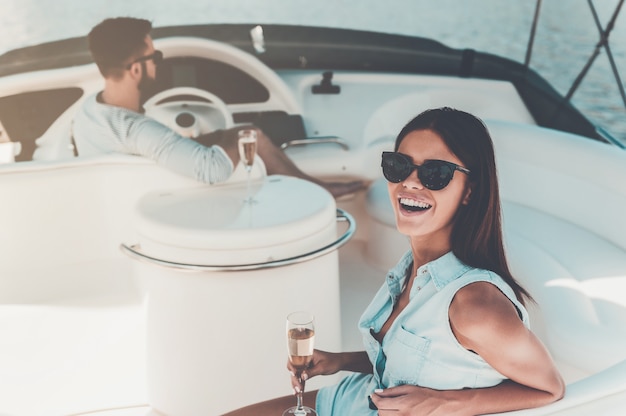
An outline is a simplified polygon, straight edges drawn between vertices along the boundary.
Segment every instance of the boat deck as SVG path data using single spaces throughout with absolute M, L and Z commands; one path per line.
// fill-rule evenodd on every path
M 0 325 L 3 329 L 0 359 L 0 390 L 3 395 L 0 406 L 0 415 L 58 415 L 75 413 L 81 411 L 146 403 L 144 372 L 144 328 L 142 303 L 139 297 L 122 296 L 114 298 L 108 296 L 83 299 L 68 299 L 44 304 L 22 305 L 0 305 Z
M 102 409 L 102 415 L 148 415 L 145 369 L 145 308 L 139 293 L 122 293 L 115 295 L 61 299 L 40 304 L 0 304 L 0 326 L 4 331 L 0 348 L 0 390 L 2 394 L 0 415 L 45 416 L 81 414 Z M 353 240 L 340 249 L 340 276 L 343 340 L 344 350 L 360 349 L 360 341 L 356 326 L 360 314 L 380 285 L 384 272 L 363 262 L 363 241 Z
M 12 236 L 3 240 L 2 293 L 0 325 L 4 332 L 0 344 L 0 415 L 109 415 L 149 416 L 145 376 L 145 306 L 137 289 L 132 287 L 126 259 L 117 248 L 121 242 L 134 241 L 129 213 L 136 197 L 154 189 L 169 189 L 181 182 L 146 162 L 114 159 L 99 162 L 77 161 L 66 165 L 18 167 L 3 176 L 2 188 L 13 197 L 2 204 L 3 234 Z M 542 331 L 542 319 L 532 319 L 533 326 L 553 353 L 568 383 L 582 379 L 581 385 L 571 384 L 570 396 L 552 410 L 569 409 L 582 401 L 599 402 L 597 409 L 611 409 L 611 402 L 604 397 L 612 391 L 626 392 L 623 375 L 624 303 L 624 269 L 623 212 L 625 189 L 622 182 L 609 180 L 624 169 L 623 155 L 598 144 L 572 141 L 571 158 L 544 158 L 562 148 L 564 136 L 523 126 L 492 122 L 490 126 L 499 141 L 505 231 L 513 268 L 543 308 L 543 315 L 551 319 L 549 331 Z M 383 280 L 387 268 L 371 265 L 381 260 L 393 264 L 400 255 L 388 252 L 397 233 L 387 224 L 388 233 L 378 230 L 385 215 L 373 215 L 376 186 L 371 192 L 337 204 L 356 218 L 357 231 L 351 241 L 339 250 L 343 350 L 358 350 L 361 345 L 355 326 L 359 316 Z M 595 215 L 589 215 L 589 204 L 580 204 L 581 189 L 586 200 L 609 202 L 594 205 Z M 594 166 L 594 175 L 586 175 L 578 166 Z

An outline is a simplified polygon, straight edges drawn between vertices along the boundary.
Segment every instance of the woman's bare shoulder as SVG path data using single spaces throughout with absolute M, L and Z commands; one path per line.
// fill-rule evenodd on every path
M 492 339 L 510 335 L 514 332 L 525 328 L 520 318 L 516 307 L 506 295 L 496 286 L 490 282 L 480 281 L 465 286 L 457 291 L 450 305 L 449 312 L 450 323 L 459 341 L 466 340 L 462 344 L 472 344 L 480 340 Z

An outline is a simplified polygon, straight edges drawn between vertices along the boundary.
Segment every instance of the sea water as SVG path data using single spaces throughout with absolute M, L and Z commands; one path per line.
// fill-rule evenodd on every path
M 148 18 L 156 26 L 210 23 L 274 23 L 340 27 L 430 37 L 454 48 L 474 48 L 524 62 L 536 4 L 534 0 L 244 0 L 0 0 L 0 54 L 12 49 L 48 41 L 84 35 L 96 24 L 107 17 L 128 16 Z M 541 74 L 562 94 L 566 94 L 592 54 L 600 38 L 598 29 L 586 0 L 543 0 L 530 65 Z M 572 98 L 573 104 L 595 122 L 626 143 L 626 107 L 616 87 L 616 81 L 604 49 L 600 48 L 599 54 L 583 82 Z M 626 9 L 617 18 L 609 44 L 621 77 L 626 79 Z M 601 27 L 605 28 L 619 0 L 594 0 Z

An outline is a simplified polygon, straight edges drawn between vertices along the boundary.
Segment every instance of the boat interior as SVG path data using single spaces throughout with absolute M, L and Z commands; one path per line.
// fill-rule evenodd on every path
M 322 349 L 360 350 L 357 319 L 384 280 L 385 273 L 409 247 L 397 230 L 380 167 L 380 152 L 392 149 L 396 134 L 411 117 L 428 108 L 447 106 L 471 112 L 484 120 L 494 140 L 501 191 L 507 255 L 514 274 L 537 301 L 530 305 L 532 327 L 548 347 L 568 383 L 565 399 L 546 407 L 511 413 L 527 415 L 567 415 L 612 414 L 626 401 L 626 236 L 626 152 L 600 140 L 543 125 L 523 94 L 509 80 L 335 67 L 333 71 L 307 66 L 307 55 L 299 56 L 299 63 L 270 68 L 263 61 L 262 44 L 249 52 L 224 42 L 193 36 L 172 36 L 165 30 L 155 38 L 155 47 L 165 54 L 157 95 L 145 108 L 149 114 L 186 135 L 252 122 L 266 130 L 302 170 L 318 178 L 332 180 L 363 179 L 372 182 L 367 190 L 335 200 L 318 187 L 298 179 L 266 176 L 262 164 L 253 175 L 253 187 L 262 203 L 246 207 L 234 195 L 245 195 L 246 175 L 240 168 L 226 184 L 201 185 L 137 156 L 112 154 L 84 157 L 71 141 L 71 119 L 83 99 L 103 87 L 96 66 L 88 62 L 21 72 L 0 77 L 0 120 L 5 135 L 22 151 L 0 167 L 0 329 L 0 373 L 0 415 L 109 415 L 193 414 L 199 407 L 207 414 L 219 414 L 250 403 L 290 393 L 284 346 L 284 316 L 302 306 L 319 316 L 316 346 Z M 295 244 L 304 239 L 287 226 L 262 220 L 249 230 L 236 228 L 233 249 L 227 228 L 216 235 L 195 233 L 194 222 L 218 223 L 226 204 L 233 222 L 247 215 L 270 216 L 277 206 L 289 206 L 306 233 L 317 237 L 317 223 L 324 224 L 323 238 L 311 237 L 307 247 Z M 237 243 L 258 251 L 273 244 L 272 260 L 291 259 L 341 238 L 351 226 L 353 232 L 330 253 L 299 262 L 257 267 L 262 261 L 237 251 Z M 192 239 L 197 249 L 191 258 L 149 262 L 179 242 L 181 253 Z M 185 232 L 157 221 L 164 218 L 150 203 L 156 201 Z M 130 255 L 141 249 L 148 253 L 152 237 L 157 240 L 147 260 Z M 337 379 L 312 379 L 309 388 L 318 388 Z M 252 320 L 255 331 L 242 335 L 241 323 Z M 198 398 L 197 408 L 178 403 L 191 395 Z M 220 204 L 188 204 L 226 195 Z M 335 212 L 346 212 L 350 221 L 335 221 Z M 196 369 L 213 369 L 211 374 L 190 374 Z M 182 375 L 173 370 L 185 365 L 191 370 Z M 181 114 L 191 115 L 191 123 L 181 123 Z M 175 202 L 163 202 L 164 196 L 175 195 Z M 196 342 L 204 348 L 200 352 L 189 347 Z M 173 304 L 164 298 L 181 295 Z M 325 216 L 314 224 L 308 217 Z

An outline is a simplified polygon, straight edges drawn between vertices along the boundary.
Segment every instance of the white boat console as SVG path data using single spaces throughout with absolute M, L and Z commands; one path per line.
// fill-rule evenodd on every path
M 134 218 L 139 244 L 132 246 L 122 245 L 123 251 L 135 259 L 135 273 L 147 296 L 147 382 L 149 403 L 157 411 L 173 415 L 220 414 L 236 406 L 290 393 L 289 379 L 285 377 L 286 353 L 285 317 L 290 311 L 305 310 L 314 312 L 316 320 L 316 340 L 320 347 L 332 350 L 341 350 L 341 338 L 338 259 L 336 248 L 348 240 L 354 229 L 353 224 L 337 239 L 337 218 L 349 218 L 349 214 L 336 210 L 334 199 L 327 191 L 313 183 L 290 177 L 270 176 L 254 182 L 252 186 L 254 203 L 245 202 L 246 182 L 209 189 L 205 187 L 151 192 L 139 199 Z M 250 376 L 256 380 L 254 389 L 241 389 Z M 233 370 L 248 368 L 254 375 Z M 328 378 L 323 384 L 336 382 Z

